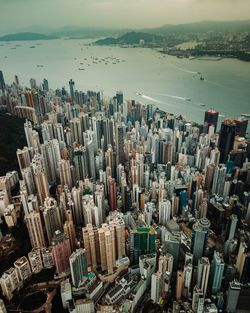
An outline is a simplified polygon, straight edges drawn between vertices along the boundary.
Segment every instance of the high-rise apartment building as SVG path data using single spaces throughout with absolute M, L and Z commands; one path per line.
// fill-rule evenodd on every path
M 202 219 L 196 222 L 193 226 L 192 237 L 192 241 L 191 248 L 193 255 L 193 264 L 196 265 L 198 264 L 198 260 L 203 256 L 206 246 L 207 242 L 207 232 L 210 227 L 210 223 L 208 219 L 206 218 L 202 218 Z
M 60 230 L 62 230 L 62 226 L 59 208 L 55 199 L 51 198 L 46 198 L 44 202 L 43 215 L 46 231 L 47 237 L 49 244 L 50 244 L 54 235 L 55 231 Z
M 203 295 L 206 296 L 209 279 L 210 269 L 210 263 L 208 258 L 204 257 L 203 257 L 199 259 L 198 264 L 197 277 L 197 281 L 196 286 L 201 290 L 202 290 Z
M 72 253 L 69 259 L 70 267 L 71 272 L 72 282 L 75 287 L 79 287 L 86 281 L 88 277 L 87 264 L 86 254 L 85 250 L 81 248 L 82 249 L 77 249 L 76 251 Z
M 241 286 L 239 282 L 237 281 L 233 281 L 229 283 L 228 293 L 227 297 L 226 310 L 228 313 L 235 313 L 236 311 L 239 298 L 241 289 Z
M 211 282 L 212 293 L 215 294 L 220 290 L 223 277 L 224 270 L 225 264 L 222 256 L 219 252 L 215 251 L 211 267 L 211 274 L 210 278 Z
M 29 235 L 32 247 L 35 248 L 41 248 L 46 246 L 44 235 L 42 222 L 40 212 L 37 212 L 33 211 L 31 212 L 25 216 L 25 220 Z
M 3 92 L 6 88 L 5 82 L 3 74 L 3 73 L 0 69 L 0 88 L 2 91 Z
M 71 166 L 69 160 L 66 160 L 62 159 L 62 160 L 58 162 L 58 167 L 59 171 L 60 181 L 63 187 L 64 186 L 69 186 L 67 187 L 71 190 L 73 186 L 74 178 L 74 173 L 72 164 Z
M 151 227 L 139 227 L 135 230 L 131 230 L 130 235 L 130 259 L 133 264 L 138 264 L 140 255 L 145 254 L 153 253 L 155 250 L 156 231 Z
M 60 275 L 61 274 L 69 270 L 70 267 L 69 260 L 71 253 L 70 243 L 69 240 L 66 235 L 59 230 L 55 231 L 54 236 L 52 240 L 52 249 L 53 257 L 56 269 L 56 273 Z

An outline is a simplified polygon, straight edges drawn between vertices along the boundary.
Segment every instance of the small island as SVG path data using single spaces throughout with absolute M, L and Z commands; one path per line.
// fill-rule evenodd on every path
M 22 32 L 20 33 L 9 34 L 2 36 L 0 36 L 0 41 L 25 41 L 44 40 L 50 40 L 57 39 L 59 38 L 53 35 L 47 35 L 38 33 L 28 32 Z

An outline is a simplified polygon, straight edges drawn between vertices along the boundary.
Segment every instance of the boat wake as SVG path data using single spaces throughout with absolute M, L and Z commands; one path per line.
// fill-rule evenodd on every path
M 161 101 L 149 96 L 142 94 L 138 92 L 136 92 L 136 95 L 139 96 L 144 99 L 155 102 L 160 104 L 164 104 L 165 103 Z
M 191 100 L 190 98 L 186 98 L 184 97 L 178 96 L 167 94 L 152 92 L 152 94 L 154 94 L 167 97 L 180 100 L 185 101 L 191 101 Z
M 185 72 L 191 74 L 201 74 L 201 72 L 193 71 L 188 70 L 183 68 L 177 67 L 176 65 L 172 65 L 173 67 L 183 72 Z
M 225 86 L 221 84 L 215 82 L 205 79 L 204 80 L 204 81 L 210 84 L 212 84 L 219 87 L 223 87 L 224 89 Z

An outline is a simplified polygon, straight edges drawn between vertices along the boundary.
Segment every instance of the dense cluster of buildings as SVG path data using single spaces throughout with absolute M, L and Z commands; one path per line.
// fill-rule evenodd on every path
M 16 151 L 20 171 L 13 171 L 0 178 L 0 216 L 11 229 L 23 219 L 27 228 L 32 249 L 28 255 L 17 259 L 13 265 L 2 274 L 0 281 L 3 296 L 10 301 L 16 290 L 20 289 L 30 277 L 47 268 L 55 267 L 55 279 L 61 279 L 61 295 L 63 307 L 70 312 L 134 312 L 149 303 L 159 310 L 177 312 L 213 313 L 225 310 L 230 313 L 250 307 L 247 301 L 250 291 L 250 142 L 247 136 L 248 121 L 241 119 L 227 119 L 218 126 L 218 112 L 211 109 L 206 111 L 203 125 L 187 122 L 183 116 L 178 117 L 154 108 L 152 103 L 146 105 L 133 101 L 124 101 L 122 91 L 110 99 L 103 98 L 102 93 L 76 91 L 74 81 L 69 82 L 69 92 L 64 88 L 50 91 L 46 78 L 40 87 L 33 78 L 30 88 L 20 86 L 18 79 L 10 86 L 6 85 L 0 71 L 0 105 L 5 107 L 9 113 L 26 119 L 23 127 L 28 145 Z M 12 189 L 18 187 L 19 193 L 13 197 Z M 17 218 L 16 205 L 23 213 Z

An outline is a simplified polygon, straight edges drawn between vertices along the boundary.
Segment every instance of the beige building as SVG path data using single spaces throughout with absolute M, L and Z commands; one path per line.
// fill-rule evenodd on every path
M 86 250 L 87 258 L 87 262 L 88 266 L 91 266 L 93 270 L 99 265 L 103 271 L 107 270 L 110 275 L 113 271 L 113 267 L 114 268 L 117 260 L 123 258 L 125 255 L 125 226 L 123 220 L 117 218 L 112 220 L 107 223 L 102 224 L 102 227 L 98 228 L 95 227 L 91 224 L 87 224 L 87 226 L 83 228 L 83 236 L 84 246 Z
M 13 291 L 17 289 L 19 285 L 19 281 L 18 274 L 16 268 L 11 267 L 6 271 L 5 271 L 0 279 L 1 288 L 2 290 L 2 294 L 9 300 L 11 300 L 13 296 Z
M 25 220 L 26 224 L 28 230 L 31 243 L 31 244 L 33 248 L 41 248 L 46 246 L 43 230 L 42 224 L 41 217 L 39 212 L 34 212 L 34 211 L 25 216 Z
M 41 257 L 41 253 L 40 249 L 32 249 L 32 251 L 28 253 L 28 257 L 30 264 L 32 272 L 32 273 L 36 274 L 40 272 L 43 268 L 42 258 Z
M 24 256 L 22 257 L 21 257 L 14 262 L 14 267 L 16 268 L 18 275 L 19 279 L 22 281 L 23 281 L 30 277 L 32 273 L 31 270 L 30 265 L 28 259 Z

